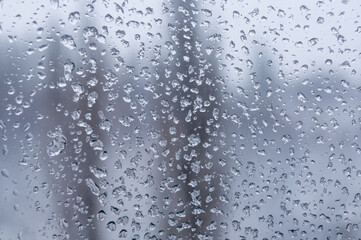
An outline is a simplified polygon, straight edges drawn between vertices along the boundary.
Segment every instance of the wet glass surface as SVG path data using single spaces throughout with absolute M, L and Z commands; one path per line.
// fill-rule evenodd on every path
M 103 0 L 0 0 L 0 240 L 26 239 L 202 239 L 360 239 L 361 168 L 360 155 L 361 94 L 360 73 L 360 2 L 356 0 L 293 1 L 209 0 L 121 1 Z

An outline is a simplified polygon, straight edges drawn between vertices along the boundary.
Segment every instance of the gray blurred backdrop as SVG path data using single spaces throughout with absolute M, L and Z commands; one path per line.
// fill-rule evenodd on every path
M 201 0 L 132 1 L 90 0 L 0 0 L 0 240 L 25 239 L 241 239 L 361 239 L 360 189 L 361 177 L 360 142 L 361 104 L 360 63 L 361 3 L 356 0 L 291 1 L 281 0 Z

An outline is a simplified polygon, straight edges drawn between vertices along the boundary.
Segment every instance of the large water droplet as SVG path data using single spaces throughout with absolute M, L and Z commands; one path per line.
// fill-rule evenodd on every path
M 62 134 L 62 130 L 60 126 L 57 126 L 54 131 L 49 131 L 47 135 L 48 135 L 48 137 L 52 138 L 52 140 L 47 146 L 47 152 L 50 157 L 56 156 L 60 154 L 65 148 L 67 141 L 66 137 Z

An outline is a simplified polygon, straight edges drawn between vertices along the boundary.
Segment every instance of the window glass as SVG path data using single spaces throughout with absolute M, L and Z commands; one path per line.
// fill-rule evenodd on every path
M 356 0 L 285 1 L 247 0 L 83 0 L 0 0 L 0 240 L 21 239 L 89 239 L 230 239 L 358 239 L 361 235 L 359 206 L 361 202 L 360 126 L 361 122 L 360 51 L 360 2 Z

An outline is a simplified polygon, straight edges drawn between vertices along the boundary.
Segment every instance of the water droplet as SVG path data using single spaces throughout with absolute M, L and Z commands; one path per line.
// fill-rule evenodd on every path
M 62 36 L 60 40 L 61 44 L 62 44 L 69 49 L 72 50 L 76 49 L 76 44 L 72 36 L 66 34 Z
M 112 232 L 116 230 L 116 223 L 113 221 L 109 221 L 111 222 L 108 222 L 106 227 L 108 230 Z
M 47 144 L 47 152 L 50 157 L 56 156 L 63 152 L 67 143 L 67 141 L 66 137 L 62 134 L 62 130 L 60 126 L 56 126 L 55 130 L 50 131 L 47 133 L 48 137 L 52 138 L 51 142 Z
M 100 190 L 96 183 L 90 178 L 88 178 L 85 180 L 86 184 L 94 195 L 99 196 L 100 194 Z
M 75 12 L 71 12 L 68 17 L 68 21 L 73 25 L 77 24 L 80 20 L 80 13 L 77 11 L 73 11 Z

